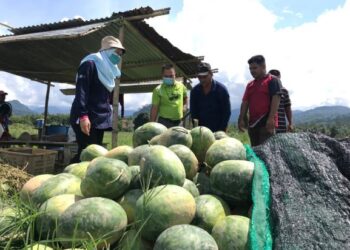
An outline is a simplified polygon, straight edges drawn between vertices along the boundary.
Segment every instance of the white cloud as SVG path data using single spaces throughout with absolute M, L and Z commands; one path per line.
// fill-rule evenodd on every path
M 147 21 L 160 33 L 185 52 L 200 56 L 205 55 L 205 61 L 210 62 L 213 68 L 219 68 L 220 73 L 215 76 L 228 86 L 231 96 L 232 106 L 237 107 L 240 103 L 245 84 L 251 79 L 248 68 L 247 61 L 252 55 L 259 54 L 265 55 L 268 68 L 277 68 L 281 70 L 283 83 L 290 91 L 293 104 L 295 108 L 323 105 L 343 105 L 350 106 L 350 94 L 347 74 L 349 65 L 350 51 L 348 47 L 350 43 L 350 38 L 347 25 L 350 21 L 350 0 L 341 7 L 325 12 L 314 22 L 308 23 L 292 28 L 276 29 L 275 24 L 281 19 L 263 5 L 260 0 L 218 0 L 214 2 L 209 0 L 183 0 L 183 9 L 175 17 L 164 16 L 151 19 Z M 9 94 L 9 99 L 17 99 L 29 105 L 43 105 L 46 91 L 45 85 L 35 83 L 25 79 L 4 73 L 0 73 L 0 89 L 5 89 Z M 151 94 L 143 95 L 125 95 L 126 109 L 135 109 L 151 102 Z M 59 86 L 51 90 L 50 104 L 65 105 L 70 105 L 73 97 L 67 97 L 59 92 Z
M 184 51 L 197 55 L 204 55 L 205 59 L 220 70 L 219 78 L 227 77 L 226 83 L 230 90 L 239 90 L 239 83 L 246 83 L 250 78 L 247 62 L 248 58 L 256 54 L 262 54 L 266 57 L 268 68 L 277 68 L 281 70 L 283 83 L 290 91 L 294 107 L 306 107 L 327 104 L 340 104 L 350 106 L 350 93 L 347 80 L 348 65 L 350 37 L 347 25 L 350 21 L 350 0 L 345 3 L 343 7 L 323 13 L 316 21 L 293 28 L 276 29 L 275 25 L 279 18 L 270 11 L 258 0 L 242 0 L 238 1 L 222 0 L 216 0 L 214 5 L 211 0 L 184 0 L 183 10 L 174 18 L 164 17 L 155 18 L 148 21 L 158 32 L 166 37 L 174 44 Z M 231 101 L 237 102 L 236 98 L 241 99 L 236 93 L 231 92 Z
M 7 100 L 18 100 L 24 104 L 30 106 L 44 106 L 47 87 L 43 84 L 36 82 L 14 75 L 3 72 L 0 72 L 0 90 L 4 90 L 8 93 Z M 67 84 L 63 84 L 53 83 L 54 87 L 53 86 L 50 90 L 49 105 L 63 107 L 68 107 L 71 105 L 73 98 L 72 96 L 65 96 L 60 92 L 59 88 L 67 88 Z M 68 84 L 68 88 L 73 86 L 69 85 Z
M 300 12 L 295 12 L 289 9 L 289 7 L 285 7 L 282 11 L 283 15 L 284 14 L 295 16 L 299 18 L 303 18 L 303 14 Z

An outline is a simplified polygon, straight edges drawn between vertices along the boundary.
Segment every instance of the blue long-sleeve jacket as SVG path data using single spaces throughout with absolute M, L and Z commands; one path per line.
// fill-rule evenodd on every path
M 75 98 L 72 104 L 70 116 L 70 120 L 71 124 L 76 124 L 77 120 L 84 115 L 88 115 L 91 123 L 91 128 L 102 129 L 108 129 L 112 127 L 112 122 L 111 115 L 112 111 L 110 105 L 110 93 L 99 80 L 98 75 L 97 69 L 93 61 L 86 61 L 80 65 L 77 75 L 76 85 L 76 89 Z
M 190 96 L 190 108 L 191 114 L 193 119 L 198 119 L 200 126 L 204 126 L 209 128 L 214 132 L 218 131 L 222 131 L 227 128 L 231 113 L 230 97 L 227 88 L 222 84 L 215 80 L 213 80 L 210 92 L 206 96 L 203 92 L 201 84 L 196 85 L 192 90 Z

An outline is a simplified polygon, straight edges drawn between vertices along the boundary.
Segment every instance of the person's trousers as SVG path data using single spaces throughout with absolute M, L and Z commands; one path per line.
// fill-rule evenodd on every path
M 173 120 L 161 117 L 158 117 L 158 123 L 160 123 L 164 125 L 165 127 L 169 128 L 177 126 L 179 126 L 181 122 L 181 120 Z
M 90 134 L 89 136 L 85 134 L 82 132 L 79 124 L 72 124 L 72 127 L 75 133 L 78 146 L 78 153 L 72 159 L 70 163 L 76 163 L 80 162 L 80 155 L 83 149 L 85 149 L 88 145 L 93 144 L 97 144 L 102 146 L 103 138 L 104 134 L 104 130 L 97 129 L 93 128 L 90 129 Z
M 265 126 L 263 127 L 253 128 L 249 128 L 248 131 L 249 136 L 252 148 L 253 146 L 257 146 L 265 142 L 268 138 L 272 137 L 275 133 L 275 132 L 272 133 L 268 131 L 267 130 Z

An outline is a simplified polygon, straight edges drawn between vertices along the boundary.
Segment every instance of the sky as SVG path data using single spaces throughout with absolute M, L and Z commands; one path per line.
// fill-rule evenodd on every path
M 143 6 L 150 6 L 154 9 L 171 7 L 170 15 L 147 19 L 148 23 L 173 44 L 185 52 L 198 56 L 204 56 L 206 61 L 220 70 L 214 77 L 228 87 L 233 108 L 238 108 L 247 82 L 251 80 L 247 61 L 252 55 L 261 54 L 265 56 L 268 69 L 277 68 L 282 72 L 282 83 L 290 92 L 293 109 L 306 109 L 323 105 L 342 105 L 350 107 L 350 89 L 347 75 L 350 55 L 349 45 L 350 41 L 350 0 L 215 0 L 166 0 L 162 1 L 150 0 L 145 1 L 135 0 L 62 0 L 58 1 L 42 0 L 0 0 L 0 22 L 16 27 L 26 26 L 54 22 L 79 16 L 88 19 L 110 16 L 114 12 L 129 10 Z M 29 106 L 44 106 L 46 86 L 8 73 L 0 72 L 0 88 L 9 93 L 8 100 L 16 99 Z M 151 102 L 151 94 L 125 95 L 126 108 L 134 110 Z M 50 96 L 50 105 L 71 106 L 72 97 L 66 97 L 58 90 L 65 85 L 55 84 Z M 6 28 L 0 28 L 0 34 L 8 34 Z M 198 84 L 197 80 L 193 78 L 193 85 Z

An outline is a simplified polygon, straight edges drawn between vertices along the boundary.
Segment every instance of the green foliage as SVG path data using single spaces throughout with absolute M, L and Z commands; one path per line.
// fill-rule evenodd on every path
M 36 124 L 36 120 L 41 119 L 45 118 L 44 117 L 43 115 L 38 114 L 36 115 L 14 116 L 13 115 L 10 119 L 12 123 L 16 123 L 27 124 L 33 126 L 37 125 Z M 47 124 L 50 125 L 65 125 L 69 126 L 69 115 L 67 114 L 58 114 L 56 115 L 48 115 L 47 120 Z

